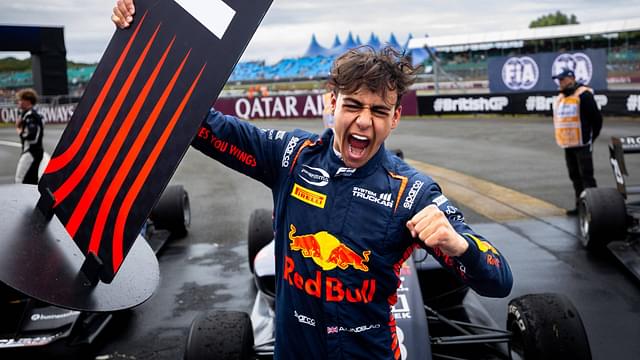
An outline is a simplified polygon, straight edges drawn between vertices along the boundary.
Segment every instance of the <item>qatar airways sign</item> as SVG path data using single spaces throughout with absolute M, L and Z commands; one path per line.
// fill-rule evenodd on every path
M 235 116 L 246 120 L 269 119 L 276 119 L 321 118 L 325 106 L 322 94 L 304 94 L 300 95 L 266 96 L 262 97 L 231 97 L 219 98 L 215 101 L 214 108 L 222 113 Z M 39 104 L 37 109 L 47 123 L 65 123 L 69 121 L 77 105 L 75 102 L 70 104 L 59 105 Z M 402 97 L 402 116 L 417 116 L 418 110 L 416 91 L 409 91 Z M 0 122 L 6 122 L 15 123 L 20 114 L 16 106 L 0 106 Z M 447 106 L 446 102 L 443 106 Z
M 306 94 L 304 95 L 289 95 L 254 97 L 239 97 L 221 98 L 217 99 L 214 105 L 215 109 L 226 114 L 249 120 L 262 119 L 285 119 L 308 118 L 321 118 L 325 106 L 322 94 Z M 402 115 L 411 116 L 417 115 L 417 103 L 415 91 L 410 91 L 402 97 Z
M 72 103 L 70 104 L 61 104 L 57 105 L 45 104 L 40 104 L 36 106 L 36 110 L 43 118 L 44 123 L 66 123 L 70 120 L 77 105 L 78 104 Z M 0 106 L 0 122 L 5 123 L 15 123 L 20 117 L 20 110 L 14 106 Z
M 226 114 L 236 116 L 243 119 L 296 118 L 308 118 L 321 117 L 324 107 L 323 97 L 322 94 L 311 94 L 313 95 L 290 96 L 277 96 L 228 98 L 219 98 L 213 107 Z
M 531 91 L 556 91 L 559 83 L 551 77 L 566 68 L 574 71 L 577 81 L 598 90 L 606 90 L 607 86 L 606 53 L 605 49 L 588 49 L 574 52 L 556 53 L 545 53 L 511 56 L 497 57 L 489 59 L 489 83 L 491 92 L 495 93 Z

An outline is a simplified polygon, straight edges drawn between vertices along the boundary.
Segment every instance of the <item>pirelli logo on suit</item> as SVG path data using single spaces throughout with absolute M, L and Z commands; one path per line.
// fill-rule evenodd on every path
M 295 183 L 291 193 L 291 196 L 303 202 L 320 208 L 324 208 L 326 201 L 327 196 L 326 195 L 306 188 Z

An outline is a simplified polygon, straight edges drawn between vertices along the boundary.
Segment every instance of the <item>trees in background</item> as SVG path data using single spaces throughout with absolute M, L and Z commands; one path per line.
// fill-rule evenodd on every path
M 546 15 L 541 16 L 533 21 L 529 24 L 529 28 L 543 27 L 547 26 L 562 25 L 575 24 L 579 24 L 576 17 L 573 13 L 569 16 L 559 11 L 555 13 L 551 13 Z

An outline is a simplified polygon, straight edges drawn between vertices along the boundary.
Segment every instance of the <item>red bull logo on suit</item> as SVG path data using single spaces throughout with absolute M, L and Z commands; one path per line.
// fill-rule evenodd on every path
M 335 269 L 346 270 L 350 267 L 365 272 L 369 271 L 367 264 L 371 251 L 365 250 L 360 255 L 325 230 L 314 234 L 296 235 L 296 227 L 291 223 L 289 233 L 290 249 L 299 252 L 303 257 L 312 259 L 323 271 L 317 270 L 314 277 L 306 278 L 300 272 L 296 271 L 294 259 L 286 255 L 283 277 L 290 285 L 304 291 L 309 295 L 324 299 L 328 301 L 340 302 L 345 300 L 349 302 L 371 302 L 375 293 L 376 282 L 374 278 L 363 280 L 359 288 L 347 288 L 338 277 L 326 276 L 323 272 Z
M 324 270 L 331 270 L 337 267 L 345 271 L 350 265 L 355 269 L 367 272 L 369 267 L 364 263 L 368 262 L 371 251 L 363 251 L 361 256 L 344 244 L 334 236 L 325 231 L 319 232 L 315 234 L 294 236 L 296 228 L 292 223 L 290 226 L 289 238 L 291 241 L 290 246 L 291 250 L 300 251 L 303 256 L 307 258 L 312 258 L 314 262 Z

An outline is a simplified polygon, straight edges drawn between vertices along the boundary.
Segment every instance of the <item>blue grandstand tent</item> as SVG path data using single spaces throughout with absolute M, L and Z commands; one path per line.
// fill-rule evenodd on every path
M 378 50 L 381 46 L 379 39 L 376 35 L 372 32 L 368 41 L 366 45 L 370 46 L 371 47 L 375 50 Z
M 353 33 L 349 32 L 347 37 L 344 42 L 340 46 L 331 48 L 327 51 L 327 55 L 339 55 L 350 49 L 357 47 L 358 45 L 354 39 L 352 34 Z
M 327 51 L 327 49 L 321 46 L 317 41 L 315 34 L 313 34 L 311 40 L 311 42 L 309 46 L 304 55 L 304 57 L 309 57 L 322 56 L 326 55 Z
M 357 35 L 355 41 L 358 46 L 361 46 L 362 44 L 362 42 L 359 36 L 360 35 Z
M 356 35 L 355 40 L 353 35 L 350 31 L 342 44 L 337 33 L 334 38 L 333 46 L 328 49 L 318 44 L 317 37 L 313 34 L 306 53 L 301 58 L 286 58 L 273 65 L 267 65 L 263 62 L 242 62 L 238 64 L 231 76 L 230 81 L 245 81 L 291 79 L 308 79 L 326 77 L 336 56 L 356 47 L 361 43 L 360 37 Z M 411 56 L 413 65 L 422 65 L 429 57 L 429 52 L 422 48 L 418 48 L 410 50 L 406 49 L 406 44 L 414 37 L 410 34 L 404 48 L 400 46 L 394 34 L 390 35 L 389 41 L 385 43 Z M 379 37 L 372 32 L 366 45 L 378 50 L 382 47 Z
M 402 49 L 395 36 L 392 32 L 389 39 L 389 40 L 386 44 L 387 44 L 396 49 L 402 51 Z
M 343 46 L 345 50 L 347 50 L 356 47 L 357 45 L 355 41 L 351 32 L 349 32 L 347 38 L 342 46 Z
M 336 33 L 333 44 L 331 47 L 331 48 L 335 48 L 341 46 L 341 42 L 338 35 Z

